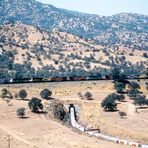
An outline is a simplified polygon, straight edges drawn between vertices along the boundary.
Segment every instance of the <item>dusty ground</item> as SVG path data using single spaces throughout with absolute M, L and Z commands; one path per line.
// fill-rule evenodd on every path
M 27 113 L 27 117 L 29 118 L 23 119 L 19 119 L 16 115 L 16 110 L 18 107 L 22 107 L 22 106 L 27 108 L 27 103 L 26 101 L 22 101 L 14 100 L 16 101 L 12 101 L 13 105 L 8 107 L 6 103 L 4 101 L 0 101 L 1 106 L 0 107 L 1 112 L 0 113 L 0 147 L 3 148 L 7 148 L 8 146 L 8 136 L 10 136 L 10 142 L 11 148 L 64 148 L 76 148 L 74 147 L 83 148 L 108 148 L 108 145 L 113 148 L 118 148 L 119 146 L 123 148 L 126 146 L 115 145 L 117 144 L 107 142 L 102 140 L 90 137 L 79 132 L 56 121 L 54 121 L 47 119 L 44 115 L 40 114 L 35 114 L 31 113 L 28 109 Z
M 135 113 L 135 108 L 130 100 L 126 98 L 127 102 L 122 103 L 118 105 L 118 109 L 126 112 L 127 114 L 126 119 L 120 119 L 118 112 L 111 113 L 102 111 L 100 104 L 101 100 L 110 93 L 114 92 L 113 84 L 109 81 L 91 81 L 87 82 L 72 82 L 56 83 L 32 84 L 10 85 L 0 86 L 0 90 L 7 87 L 12 94 L 18 93 L 20 89 L 25 89 L 28 93 L 28 99 L 34 96 L 40 98 L 39 94 L 41 90 L 45 88 L 49 88 L 53 93 L 52 97 L 62 100 L 66 103 L 70 102 L 74 102 L 80 105 L 81 109 L 79 113 L 79 122 L 84 125 L 88 127 L 95 128 L 100 128 L 102 133 L 107 134 L 125 139 L 130 139 L 139 142 L 148 143 L 148 109 L 139 110 L 139 114 Z M 10 143 L 12 148 L 32 148 L 30 147 L 48 148 L 52 147 L 56 148 L 71 148 L 75 147 L 84 148 L 108 148 L 108 144 L 110 148 L 118 148 L 127 147 L 127 146 L 115 144 L 111 142 L 104 141 L 78 132 L 73 129 L 53 120 L 47 119 L 44 115 L 40 114 L 34 114 L 29 111 L 27 106 L 28 102 L 26 101 L 18 101 L 20 100 L 12 100 L 13 106 L 8 106 L 5 101 L 0 100 L 0 147 L 7 148 L 8 144 L 9 134 L 10 136 Z M 94 100 L 90 101 L 80 100 L 77 95 L 78 91 L 84 93 L 89 90 L 93 95 Z M 20 107 L 26 107 L 27 111 L 27 119 L 19 119 L 16 115 L 16 110 Z M 147 92 L 145 88 L 145 81 L 141 81 L 142 90 L 147 96 Z

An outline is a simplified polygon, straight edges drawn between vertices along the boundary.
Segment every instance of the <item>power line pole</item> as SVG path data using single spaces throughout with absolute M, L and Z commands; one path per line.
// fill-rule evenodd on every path
M 10 135 L 8 135 L 8 148 L 10 148 Z

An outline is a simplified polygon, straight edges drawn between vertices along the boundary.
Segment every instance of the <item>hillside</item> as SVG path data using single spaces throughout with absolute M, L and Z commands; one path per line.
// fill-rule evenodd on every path
M 18 21 L 24 24 L 30 25 L 37 26 L 41 29 L 43 29 L 46 31 L 51 31 L 54 29 L 63 31 L 71 33 L 81 37 L 88 38 L 93 38 L 97 44 L 106 45 L 112 46 L 117 45 L 123 45 L 129 47 L 133 49 L 144 50 L 148 50 L 148 40 L 147 36 L 148 30 L 148 16 L 137 14 L 126 13 L 122 13 L 111 16 L 102 16 L 87 14 L 76 12 L 60 9 L 48 4 L 43 4 L 38 2 L 34 0 L 0 0 L 0 24 L 14 23 Z
M 133 50 L 129 48 L 122 46 L 113 47 L 103 46 L 95 43 L 93 39 L 83 39 L 69 33 L 57 31 L 46 32 L 36 27 L 19 23 L 14 24 L 0 25 L 0 48 L 1 78 L 14 77 L 20 78 L 25 77 L 42 77 L 57 76 L 90 75 L 100 73 L 104 74 L 109 73 L 111 68 L 118 64 L 123 66 L 121 67 L 129 67 L 128 72 L 135 73 L 141 73 L 146 68 L 147 64 L 147 57 L 148 51 Z

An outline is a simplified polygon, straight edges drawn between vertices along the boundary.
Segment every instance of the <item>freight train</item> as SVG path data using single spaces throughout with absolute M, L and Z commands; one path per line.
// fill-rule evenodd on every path
M 32 83 L 47 82 L 56 82 L 71 81 L 78 81 L 93 80 L 100 80 L 107 79 L 111 79 L 111 77 L 109 76 L 102 77 L 101 75 L 96 75 L 98 76 L 88 76 L 84 77 L 86 76 L 82 76 L 66 77 L 57 77 L 41 78 L 36 78 L 38 77 L 32 78 L 26 78 L 12 79 L 8 80 L 0 79 L 0 84 L 4 84 L 15 83 Z
M 103 76 L 100 74 L 99 74 L 95 76 L 81 76 L 65 77 L 55 77 L 43 78 L 39 77 L 41 78 L 37 77 L 31 78 L 26 78 L 12 79 L 8 80 L 2 79 L 0 79 L 0 84 L 4 84 L 19 83 L 33 83 L 48 82 L 57 82 L 72 81 L 82 81 L 97 80 L 113 80 L 111 75 L 107 75 Z M 128 75 L 127 79 L 146 79 L 146 77 L 140 77 L 136 75 L 133 76 L 133 75 L 129 76 Z

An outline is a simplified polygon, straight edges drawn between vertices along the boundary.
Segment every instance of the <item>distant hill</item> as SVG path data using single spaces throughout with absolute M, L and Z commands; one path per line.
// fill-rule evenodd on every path
M 14 24 L 10 24 L 0 25 L 0 79 L 15 78 L 39 77 L 62 76 L 72 76 L 76 75 L 78 76 L 91 75 L 95 75 L 99 73 L 104 74 L 102 75 L 110 74 L 112 68 L 117 65 L 125 69 L 126 74 L 142 74 L 146 70 L 148 55 L 148 51 L 138 50 L 133 50 L 129 47 L 119 46 L 110 47 L 97 44 L 94 39 L 84 39 L 69 33 L 65 32 L 56 31 L 56 30 L 48 32 L 42 30 L 37 27 L 21 24 L 23 23 L 16 23 Z
M 47 31 L 58 30 L 65 32 L 68 32 L 77 36 L 86 38 L 88 39 L 93 38 L 97 44 L 112 46 L 118 45 L 122 45 L 133 49 L 144 50 L 148 50 L 148 16 L 137 14 L 126 13 L 122 13 L 110 16 L 101 16 L 81 13 L 57 8 L 51 5 L 47 4 L 43 4 L 38 2 L 34 0 L 0 0 L 0 24 L 14 23 L 18 21 L 25 24 L 36 26 L 43 30 Z

